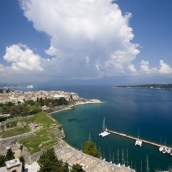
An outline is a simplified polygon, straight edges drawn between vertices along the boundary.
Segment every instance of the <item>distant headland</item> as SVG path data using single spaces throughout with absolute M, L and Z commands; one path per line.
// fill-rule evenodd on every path
M 128 86 L 124 85 L 118 86 L 114 86 L 114 88 L 143 88 L 158 89 L 170 89 L 171 91 L 172 87 L 172 84 L 142 84 L 140 85 L 134 85 Z

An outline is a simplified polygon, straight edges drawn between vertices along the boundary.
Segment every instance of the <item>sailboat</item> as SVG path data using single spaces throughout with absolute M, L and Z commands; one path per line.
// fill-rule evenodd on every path
M 135 146 L 140 146 L 140 148 L 142 144 L 142 140 L 140 140 L 139 131 L 138 129 L 138 139 L 136 139 Z
M 160 146 L 159 149 L 159 151 L 165 154 L 166 153 L 167 153 L 166 140 L 166 136 L 165 139 L 165 144 L 164 142 L 165 145 L 164 146 Z M 169 153 L 171 152 L 169 151 L 168 151 Z
M 105 127 L 105 118 L 104 116 L 103 122 L 102 131 L 99 135 L 99 136 L 104 137 L 110 134 L 111 133 L 107 132 L 107 127 Z

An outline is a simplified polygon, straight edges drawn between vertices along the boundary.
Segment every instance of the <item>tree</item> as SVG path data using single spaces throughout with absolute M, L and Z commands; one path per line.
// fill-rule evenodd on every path
M 21 103 L 21 101 L 16 102 L 18 103 L 19 106 Z
M 48 150 L 41 155 L 39 160 L 38 163 L 40 166 L 40 170 L 37 172 L 66 172 L 70 171 L 68 169 L 68 165 L 65 163 L 64 165 L 63 162 L 58 160 L 54 152 L 54 149 L 52 148 L 48 149 L 46 149 Z
M 5 165 L 5 159 L 6 161 L 5 156 L 1 155 L 0 155 L 0 167 L 6 166 Z
M 92 141 L 86 141 L 83 147 L 82 148 L 83 153 L 85 153 L 92 156 L 99 158 L 101 157 L 101 156 L 95 145 Z
M 6 156 L 6 161 L 8 161 L 14 159 L 15 159 L 14 155 L 11 149 L 12 148 L 8 149 Z
M 73 165 L 73 166 L 71 170 L 71 172 L 85 172 L 82 168 L 82 166 L 78 164 L 77 164 Z
M 21 157 L 19 157 L 20 162 L 22 162 L 22 169 L 24 172 L 25 166 L 25 161 L 22 155 Z
M 9 93 L 10 91 L 9 87 L 6 91 L 6 93 Z

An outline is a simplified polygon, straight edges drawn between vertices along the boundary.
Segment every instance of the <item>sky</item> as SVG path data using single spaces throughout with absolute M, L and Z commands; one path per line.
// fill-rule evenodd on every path
M 172 9 L 172 0 L 118 0 L 114 1 L 108 0 L 0 0 L 0 83 L 43 83 L 47 82 L 75 84 L 111 84 L 118 85 L 123 84 L 127 85 L 153 83 L 172 83 L 172 18 L 171 7 Z

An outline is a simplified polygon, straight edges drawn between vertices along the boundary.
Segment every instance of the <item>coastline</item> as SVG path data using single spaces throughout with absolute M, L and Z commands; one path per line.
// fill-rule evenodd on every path
M 68 105 L 65 107 L 61 109 L 53 111 L 54 112 L 47 113 L 50 115 L 54 114 L 55 113 L 61 112 L 66 110 L 70 110 L 74 108 L 76 106 L 90 104 L 97 104 L 106 103 L 104 102 L 103 102 L 97 99 L 92 99 L 88 100 L 84 102 L 76 102 L 76 103 L 72 105 Z

